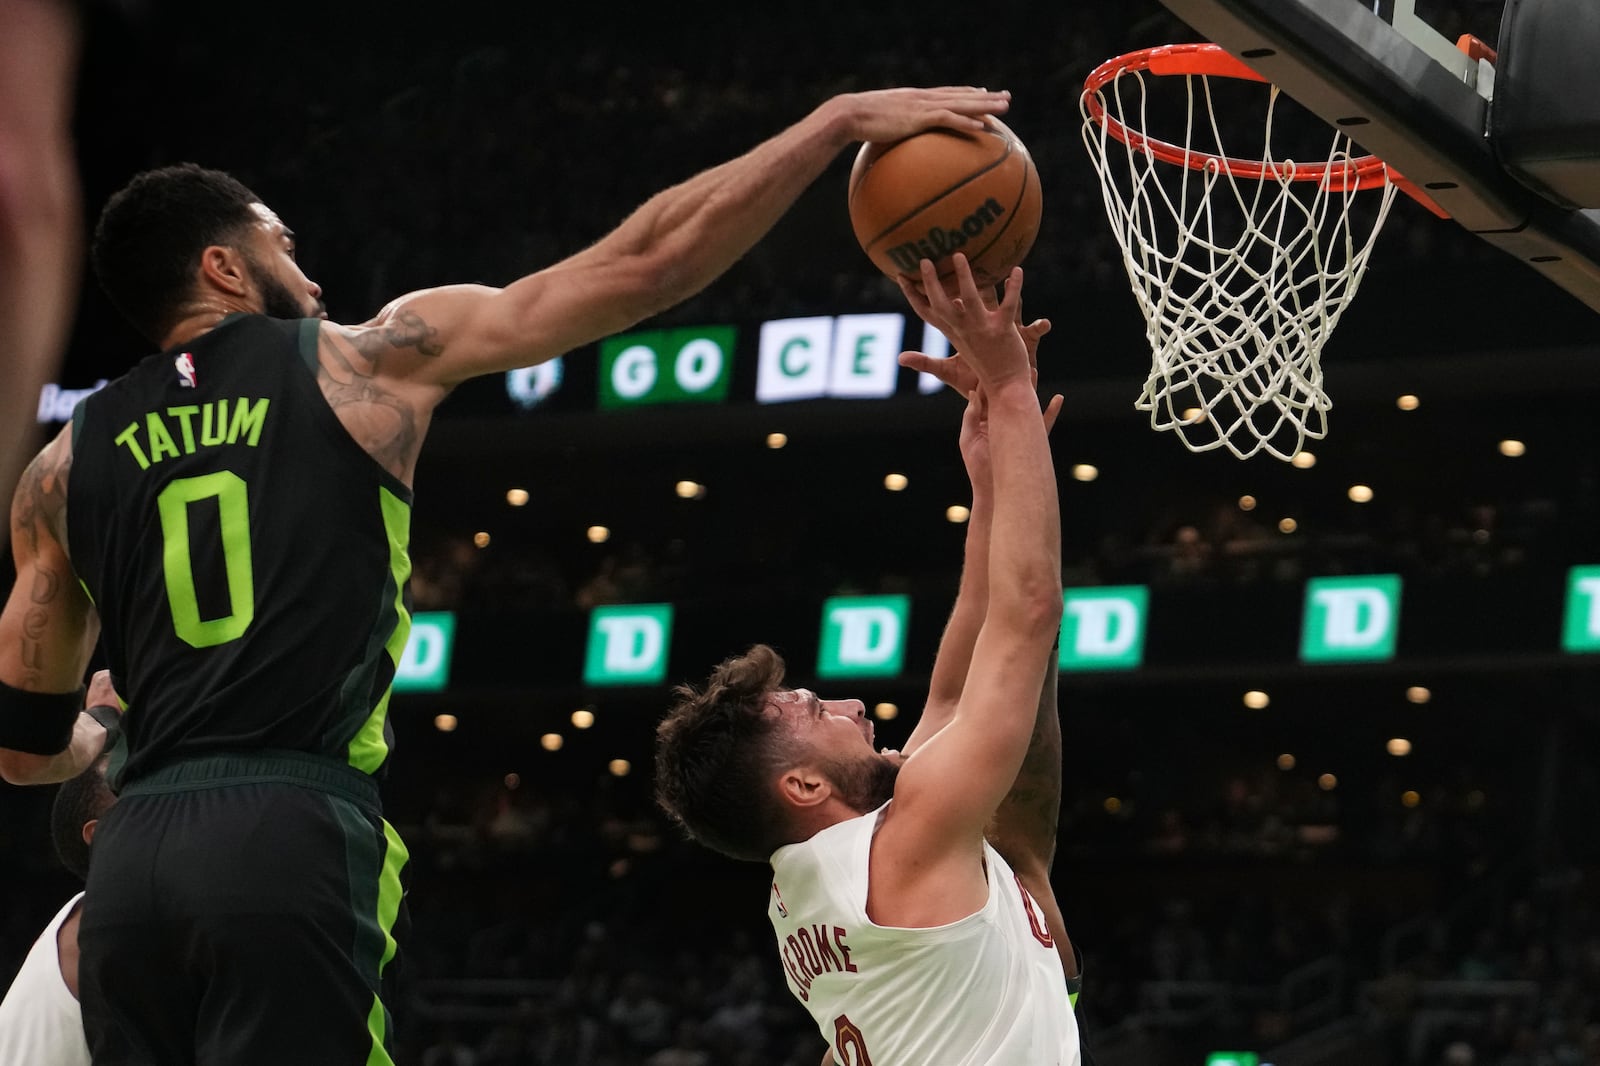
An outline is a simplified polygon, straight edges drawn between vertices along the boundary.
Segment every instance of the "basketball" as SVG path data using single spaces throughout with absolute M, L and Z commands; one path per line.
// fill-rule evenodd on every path
M 952 274 L 951 255 L 958 250 L 966 255 L 978 284 L 997 285 L 1025 258 L 1035 241 L 1042 212 L 1042 196 L 1037 171 L 1026 147 L 1007 126 L 990 116 L 983 132 L 933 129 L 893 143 L 866 143 L 857 154 L 849 179 L 848 206 L 855 237 L 871 260 L 884 274 L 917 276 L 921 258 L 932 259 L 941 278 Z

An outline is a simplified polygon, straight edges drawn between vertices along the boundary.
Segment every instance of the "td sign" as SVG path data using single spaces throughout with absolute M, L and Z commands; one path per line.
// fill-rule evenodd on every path
M 408 641 L 397 665 L 392 687 L 396 692 L 414 691 L 441 691 L 448 683 L 456 620 L 452 612 L 419 612 L 412 617 Z
M 826 678 L 869 677 L 894 677 L 902 671 L 906 632 L 910 606 L 909 597 L 904 595 L 874 597 L 833 597 L 824 602 L 817 668 L 818 677 Z
M 1058 662 L 1060 670 L 1130 669 L 1142 663 L 1148 603 L 1148 589 L 1143 586 L 1109 586 L 1065 589 L 1063 593 L 1064 608 Z
M 643 685 L 660 683 L 665 679 L 674 608 L 669 604 L 638 604 L 634 605 L 599 607 L 592 611 L 583 680 L 591 685 Z
M 1306 589 L 1300 656 L 1306 662 L 1342 662 L 1387 660 L 1394 657 L 1399 624 L 1401 579 L 1398 575 L 1367 575 L 1369 576 L 1310 579 Z

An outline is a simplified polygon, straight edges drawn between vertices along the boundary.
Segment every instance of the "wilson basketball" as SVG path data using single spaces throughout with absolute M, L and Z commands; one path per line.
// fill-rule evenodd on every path
M 967 256 L 979 284 L 998 284 L 1024 259 L 1035 241 L 1041 216 L 1042 196 L 1037 171 L 1025 146 L 1007 126 L 991 117 L 981 133 L 936 128 L 893 143 L 864 143 L 853 164 L 849 182 L 848 209 L 856 238 L 876 266 L 887 275 L 917 276 L 921 258 L 933 260 L 941 278 L 952 274 L 951 256 L 958 250 Z

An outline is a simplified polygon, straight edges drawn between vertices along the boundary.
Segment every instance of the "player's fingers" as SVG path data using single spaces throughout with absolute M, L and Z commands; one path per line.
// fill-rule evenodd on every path
M 895 280 L 912 309 L 921 317 L 925 311 L 930 310 L 930 304 L 923 287 L 905 275 L 896 275 Z
M 964 114 L 954 110 L 947 109 L 937 112 L 931 117 L 931 121 L 934 126 L 979 131 L 985 128 L 984 120 L 976 114 Z M 985 113 L 992 109 L 989 105 L 985 105 L 980 113 Z
M 1064 396 L 1060 394 L 1055 394 L 1048 403 L 1043 414 L 1045 428 L 1047 435 L 1052 431 L 1064 404 Z
M 900 366 L 923 373 L 928 373 L 947 385 L 956 386 L 956 368 L 948 358 L 935 358 L 921 352 L 907 351 L 900 354 L 898 361 Z
M 940 283 L 935 265 L 931 259 L 925 258 L 920 261 L 919 265 L 922 287 L 926 298 L 933 309 L 938 310 L 949 305 L 948 294 Z
M 1005 282 L 1001 306 L 1002 310 L 1008 310 L 1013 314 L 1018 313 L 1023 285 L 1023 276 L 1022 267 L 1013 267 Z
M 969 305 L 985 306 L 966 256 L 959 251 L 952 255 L 952 264 L 960 299 L 952 302 L 965 306 Z

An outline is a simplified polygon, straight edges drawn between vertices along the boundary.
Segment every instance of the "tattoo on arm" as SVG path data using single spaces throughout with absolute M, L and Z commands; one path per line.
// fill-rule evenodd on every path
M 432 358 L 441 355 L 444 349 L 437 328 L 428 324 L 421 315 L 411 310 L 401 310 L 392 316 L 380 327 L 361 331 L 355 335 L 354 342 L 358 351 L 375 363 L 386 350 L 413 348 L 421 355 Z
M 67 488 L 73 453 L 64 434 L 44 450 L 26 468 L 13 499 L 12 528 L 19 547 L 19 557 L 31 564 L 32 578 L 27 589 L 20 630 L 19 649 L 23 687 L 36 687 L 43 682 L 48 668 L 53 619 L 60 610 L 68 608 L 61 602 L 74 577 L 55 561 L 67 556 Z
M 404 478 L 421 445 L 417 411 L 403 396 L 389 388 L 378 372 L 382 351 L 404 346 L 390 341 L 390 326 L 351 331 L 340 327 L 323 331 L 319 352 L 317 375 L 319 386 L 328 403 L 350 434 L 376 461 L 396 475 Z M 413 313 L 405 312 L 401 315 L 414 321 L 413 335 L 435 332 Z
M 38 555 L 43 535 L 51 537 L 65 549 L 67 542 L 66 518 L 68 477 L 72 462 L 71 449 L 58 440 L 38 455 L 25 470 L 13 498 L 12 521 L 13 533 L 24 540 L 31 554 Z

